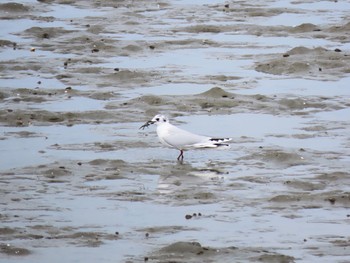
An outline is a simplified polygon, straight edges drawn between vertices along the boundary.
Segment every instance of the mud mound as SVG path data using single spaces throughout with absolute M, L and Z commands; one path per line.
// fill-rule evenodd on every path
M 328 50 L 321 47 L 314 48 L 312 49 L 304 47 L 296 47 L 283 54 L 271 55 L 267 62 L 257 63 L 255 68 L 257 71 L 277 75 L 303 76 L 307 78 L 327 79 L 328 80 L 341 78 L 350 72 L 349 64 L 350 62 L 350 56 L 342 53 L 341 50 Z
M 53 38 L 68 34 L 73 32 L 75 32 L 71 30 L 67 30 L 63 28 L 57 27 L 44 27 L 46 28 L 38 27 L 33 27 L 28 29 L 23 32 L 25 35 L 35 37 L 40 39 L 44 38 L 45 39 Z
M 234 97 L 234 94 L 226 91 L 219 87 L 215 87 L 207 91 L 200 94 L 198 95 L 214 98 L 225 98 L 229 97 L 230 98 Z
M 307 32 L 318 31 L 319 29 L 319 27 L 311 23 L 303 23 L 303 24 L 296 26 L 292 29 L 291 28 L 291 32 L 296 33 L 302 33 Z
M 295 262 L 293 257 L 267 251 L 263 249 L 250 247 L 245 248 L 231 247 L 218 248 L 204 247 L 198 242 L 193 242 L 179 241 L 166 246 L 153 253 L 148 257 L 144 258 L 150 259 L 154 262 L 225 262 L 246 261 L 247 259 L 251 262 L 257 261 L 262 262 L 281 262 L 288 263 Z
M 29 249 L 12 246 L 8 244 L 0 244 L 0 253 L 2 253 L 11 256 L 26 256 L 32 253 L 30 251 Z
M 3 3 L 5 4 L 0 4 L 0 11 L 7 12 L 26 12 L 30 10 L 30 8 L 29 7 L 19 3 Z

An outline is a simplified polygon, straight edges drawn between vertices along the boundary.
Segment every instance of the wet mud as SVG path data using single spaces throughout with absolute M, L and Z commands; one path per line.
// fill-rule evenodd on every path
M 0 135 L 0 261 L 9 262 L 98 262 L 348 262 L 350 239 L 350 143 L 349 139 L 350 121 L 349 1 L 270 1 L 265 3 L 194 1 L 85 1 L 27 0 L 0 3 L 0 123 L 2 131 Z M 205 135 L 234 137 L 230 150 L 202 150 L 185 152 L 184 163 L 176 162 L 177 150 L 162 147 L 157 139 L 154 127 L 138 130 L 141 125 L 158 113 L 167 114 L 172 123 L 190 131 Z

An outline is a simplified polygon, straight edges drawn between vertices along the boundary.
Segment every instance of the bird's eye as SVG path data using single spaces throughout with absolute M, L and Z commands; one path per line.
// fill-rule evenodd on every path
M 166 122 L 166 119 L 163 119 L 164 122 Z
M 159 121 L 159 118 L 156 118 L 156 121 Z

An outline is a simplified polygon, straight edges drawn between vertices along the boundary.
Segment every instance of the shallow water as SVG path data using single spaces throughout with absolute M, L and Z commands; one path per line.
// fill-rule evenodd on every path
M 88 1 L 66 4 L 60 1 L 45 3 L 30 0 L 21 2 L 29 9 L 1 11 L 0 39 L 16 42 L 16 49 L 10 42 L 0 46 L 1 73 L 0 88 L 2 133 L 0 137 L 0 191 L 1 195 L 0 260 L 8 262 L 60 262 L 64 261 L 105 262 L 155 262 L 255 262 L 347 262 L 349 258 L 349 171 L 350 155 L 349 132 L 350 125 L 349 94 L 347 15 L 350 2 L 299 2 L 271 1 L 257 5 L 247 2 L 229 3 L 229 7 L 210 1 L 177 1 L 157 3 L 128 1 L 92 3 Z M 186 152 L 184 163 L 175 162 L 179 151 L 159 145 L 154 127 L 139 131 L 140 126 L 159 111 L 168 115 L 172 123 L 199 134 L 232 137 L 233 141 L 229 150 L 202 150 Z M 179 242 L 199 242 L 204 249 L 199 253 L 175 246 Z M 306 23 L 314 23 L 317 29 L 299 26 Z M 260 64 L 276 66 L 257 70 Z M 176 250 L 165 252 L 168 245 L 174 245 Z M 327 52 L 317 51 L 317 47 L 326 48 Z M 301 46 L 309 49 L 292 50 Z

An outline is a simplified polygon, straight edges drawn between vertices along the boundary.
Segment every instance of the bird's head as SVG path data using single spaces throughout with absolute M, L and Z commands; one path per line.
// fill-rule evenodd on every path
M 164 123 L 168 123 L 169 121 L 167 117 L 163 115 L 159 114 L 155 116 L 154 116 L 152 120 L 151 121 L 156 124 L 158 125 L 159 124 Z
M 169 123 L 169 121 L 167 117 L 163 115 L 159 114 L 155 116 L 151 119 L 153 120 L 148 121 L 143 125 L 139 128 L 142 129 L 147 128 L 149 125 L 154 124 L 159 125 L 163 123 Z

